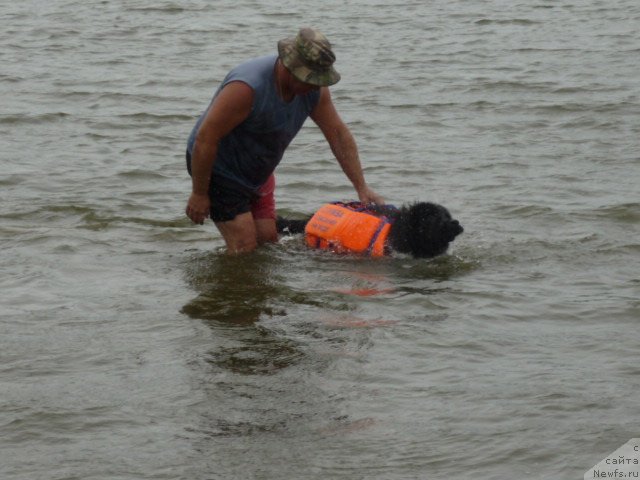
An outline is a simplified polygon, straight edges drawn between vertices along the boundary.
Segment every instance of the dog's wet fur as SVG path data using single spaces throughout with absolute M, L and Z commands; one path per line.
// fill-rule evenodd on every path
M 454 220 L 446 208 L 438 204 L 427 202 L 418 202 L 405 205 L 394 211 L 390 211 L 383 206 L 373 208 L 381 208 L 385 215 L 393 217 L 393 222 L 387 240 L 387 247 L 394 251 L 411 255 L 417 258 L 431 258 L 445 253 L 453 240 L 464 231 L 458 220 Z M 297 220 L 278 217 L 276 224 L 279 233 L 299 234 L 304 232 L 306 224 L 311 217 L 301 220 Z

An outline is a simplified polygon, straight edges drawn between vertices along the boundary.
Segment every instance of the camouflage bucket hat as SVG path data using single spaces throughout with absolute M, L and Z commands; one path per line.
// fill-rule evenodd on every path
M 278 48 L 279 56 L 286 68 L 300 81 L 317 86 L 330 86 L 340 81 L 340 75 L 332 66 L 335 61 L 335 56 L 327 39 L 322 33 L 311 28 L 302 28 L 295 38 L 287 38 L 278 42 Z

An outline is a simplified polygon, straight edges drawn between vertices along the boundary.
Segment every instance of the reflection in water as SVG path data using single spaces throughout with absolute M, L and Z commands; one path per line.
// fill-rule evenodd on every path
M 222 254 L 210 254 L 202 258 L 196 258 L 188 266 L 186 276 L 193 288 L 200 292 L 198 296 L 184 306 L 182 312 L 193 318 L 207 320 L 228 326 L 251 325 L 258 320 L 261 314 L 272 315 L 278 313 L 271 308 L 270 301 L 277 296 L 278 290 L 275 281 L 271 258 L 267 255 L 257 252 L 252 254 L 240 256 L 230 256 Z
M 211 344 L 200 361 L 198 390 L 205 393 L 206 401 L 201 404 L 200 421 L 196 429 L 201 438 L 194 448 L 218 454 L 217 463 L 245 457 L 248 443 L 251 447 L 251 461 L 263 462 L 272 457 L 274 452 L 262 452 L 272 436 L 285 437 L 293 432 L 311 431 L 318 424 L 325 425 L 329 419 L 345 414 L 336 408 L 339 397 L 328 398 L 322 387 L 313 380 L 317 372 L 324 370 L 328 361 L 326 355 L 316 355 L 306 341 L 299 341 L 300 336 L 288 330 L 290 313 L 284 310 L 306 304 L 315 305 L 314 301 L 290 288 L 283 277 L 290 263 L 285 263 L 268 249 L 237 257 L 217 253 L 191 259 L 184 274 L 198 295 L 181 308 L 183 313 L 208 325 L 212 329 Z M 286 321 L 269 321 L 287 316 Z
M 229 347 L 223 347 L 216 352 L 212 352 L 209 362 L 214 365 L 234 373 L 250 375 L 255 374 L 270 374 L 291 366 L 303 357 L 303 353 L 297 349 L 294 343 L 278 339 L 265 333 L 265 338 L 261 341 L 257 339 L 241 346 Z
M 314 255 L 307 252 L 293 252 L 285 246 L 273 246 L 240 257 L 214 253 L 192 257 L 186 266 L 185 277 L 197 295 L 182 308 L 183 313 L 208 325 L 213 334 L 200 363 L 202 380 L 198 388 L 205 393 L 207 400 L 203 405 L 198 430 L 204 437 L 198 448 L 227 452 L 230 458 L 245 450 L 247 441 L 260 451 L 271 434 L 282 438 L 291 435 L 316 441 L 319 434 L 333 438 L 375 428 L 376 418 L 362 417 L 358 403 L 364 394 L 360 384 L 343 380 L 341 372 L 348 370 L 351 378 L 365 363 L 377 329 L 394 329 L 398 324 L 441 314 L 439 307 L 426 301 L 433 293 L 447 291 L 446 280 L 458 273 L 458 264 L 449 257 L 429 262 L 398 258 L 380 262 L 348 257 Z
M 278 298 L 283 295 L 284 287 L 279 284 L 275 269 L 278 261 L 271 254 L 259 251 L 248 255 L 232 256 L 221 254 L 210 254 L 203 258 L 197 258 L 188 266 L 187 277 L 192 286 L 201 293 L 182 308 L 182 312 L 193 318 L 204 320 L 216 331 L 216 337 L 228 340 L 211 352 L 207 362 L 228 371 L 240 374 L 269 374 L 292 365 L 303 356 L 293 341 L 281 337 L 258 323 L 261 318 L 287 314 L 284 309 L 273 306 Z
M 247 255 L 235 256 L 213 253 L 192 258 L 187 266 L 185 276 L 198 295 L 182 307 L 182 312 L 194 319 L 204 320 L 215 332 L 220 342 L 210 354 L 207 362 L 226 371 L 247 375 L 256 374 L 271 374 L 294 364 L 303 358 L 299 343 L 293 340 L 295 335 L 275 333 L 268 320 L 274 317 L 292 315 L 286 322 L 289 327 L 293 323 L 310 325 L 312 330 L 319 325 L 346 328 L 354 328 L 391 326 L 407 319 L 412 300 L 424 309 L 426 296 L 448 291 L 443 282 L 471 267 L 468 263 L 449 255 L 429 261 L 399 258 L 388 261 L 364 261 L 360 258 L 303 255 L 300 261 L 292 260 L 292 252 L 267 247 Z M 296 314 L 304 304 L 312 308 L 305 310 L 306 319 Z M 381 315 L 385 305 L 390 307 L 388 315 Z M 292 283 L 303 285 L 304 289 L 288 286 Z M 332 288 L 325 288 L 328 281 Z

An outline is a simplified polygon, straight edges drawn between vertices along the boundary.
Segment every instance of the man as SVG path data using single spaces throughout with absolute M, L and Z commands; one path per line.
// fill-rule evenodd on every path
M 361 202 L 383 203 L 382 199 L 365 182 L 354 138 L 335 110 L 327 87 L 339 82 L 340 76 L 333 66 L 335 59 L 330 43 L 321 32 L 303 27 L 295 38 L 288 38 L 278 42 L 278 53 L 250 60 L 233 69 L 227 76 L 192 131 L 187 147 L 187 166 L 192 179 L 192 191 L 185 212 L 194 223 L 202 224 L 209 215 L 223 236 L 229 253 L 250 252 L 260 244 L 277 240 L 274 191 L 275 181 L 273 173 L 286 148 L 302 126 L 307 117 L 311 117 L 322 131 L 341 167 L 353 185 Z

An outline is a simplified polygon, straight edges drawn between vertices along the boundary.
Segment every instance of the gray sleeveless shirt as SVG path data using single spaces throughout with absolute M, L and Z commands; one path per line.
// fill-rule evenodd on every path
M 250 115 L 239 125 L 220 141 L 212 175 L 224 177 L 254 191 L 264 184 L 281 160 L 286 149 L 318 102 L 320 91 L 313 91 L 303 95 L 296 95 L 291 102 L 287 103 L 282 100 L 277 92 L 274 73 L 277 55 L 273 54 L 249 60 L 230 71 L 217 91 L 216 95 L 230 82 L 241 81 L 249 85 L 254 91 L 254 99 Z M 195 124 L 188 141 L 188 152 L 192 154 L 197 132 L 213 101 Z

